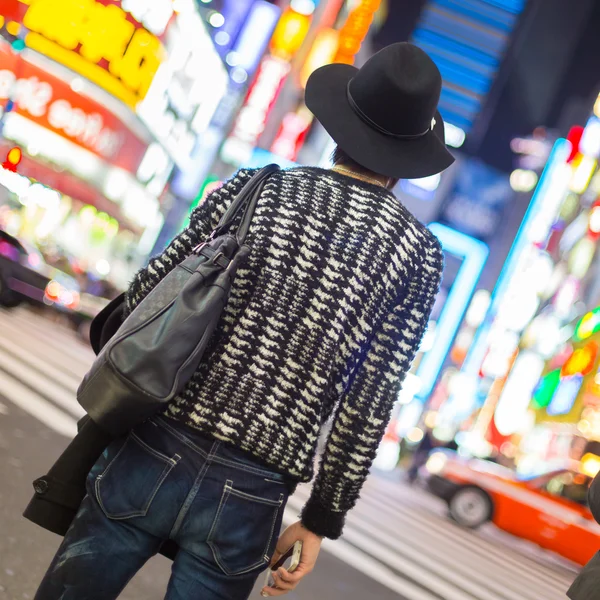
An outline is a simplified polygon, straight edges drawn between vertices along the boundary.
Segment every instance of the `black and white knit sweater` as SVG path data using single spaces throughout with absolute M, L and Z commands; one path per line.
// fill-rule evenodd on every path
M 167 408 L 167 415 L 254 455 L 257 459 L 301 481 L 310 481 L 320 428 L 333 413 L 332 426 L 311 496 L 301 515 L 305 527 L 320 535 L 335 538 L 341 534 L 346 512 L 354 506 L 375 455 L 393 405 L 425 331 L 442 275 L 443 255 L 438 240 L 387 190 L 335 172 L 314 168 L 297 168 L 272 174 L 264 188 L 246 242 L 253 248 L 247 264 L 239 271 L 220 324 L 202 364 L 180 396 Z M 253 171 L 241 170 L 192 213 L 189 227 L 173 240 L 169 247 L 136 276 L 127 294 L 128 310 L 134 308 L 156 283 L 208 236 Z

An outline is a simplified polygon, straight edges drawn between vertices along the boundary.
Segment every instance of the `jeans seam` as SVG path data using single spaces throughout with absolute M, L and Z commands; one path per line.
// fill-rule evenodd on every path
M 225 484 L 219 505 L 212 524 L 211 528 L 207 537 L 207 543 L 211 544 L 214 530 L 219 519 L 223 508 L 228 497 L 232 489 L 233 482 L 230 480 L 226 480 L 226 484 Z
M 169 539 L 175 539 L 184 520 L 200 488 L 202 482 L 211 463 L 211 457 L 217 450 L 220 443 L 215 441 L 212 446 L 207 458 L 198 475 L 179 512 L 169 535 Z
M 213 460 L 215 462 L 250 473 L 255 475 L 264 477 L 273 474 L 268 471 L 254 468 L 248 465 L 243 464 L 228 460 L 218 456 L 215 456 Z
M 271 544 L 274 534 L 275 524 L 279 515 L 283 501 L 283 494 L 281 494 L 279 500 L 279 510 L 275 511 L 274 518 L 272 522 L 271 531 L 267 541 L 267 544 L 265 549 L 264 556 L 265 562 L 269 562 L 268 551 L 269 547 Z
M 232 486 L 230 490 L 231 495 L 253 502 L 261 503 L 270 506 L 281 506 L 281 494 L 279 500 L 271 500 L 252 495 L 236 490 Z
M 184 435 L 180 433 L 168 424 L 163 421 L 160 417 L 156 418 L 156 423 L 177 439 L 201 455 L 205 459 L 207 459 L 209 455 L 206 452 L 196 445 Z
M 172 465 L 172 466 L 176 466 L 181 457 L 177 453 L 173 457 L 169 457 L 159 452 L 150 446 L 145 442 L 133 431 L 131 431 L 130 436 L 140 445 L 147 451 L 157 458 Z M 177 457 L 177 459 L 174 458 Z
M 157 417 L 155 421 L 158 425 L 162 427 L 182 442 L 192 449 L 200 454 L 204 459 L 208 459 L 209 455 L 195 444 L 187 437 L 176 430 L 161 418 Z M 263 477 L 273 476 L 273 473 L 266 470 L 258 469 L 251 466 L 236 462 L 217 456 L 213 456 L 211 460 L 218 463 Z M 285 485 L 285 481 L 284 481 L 280 482 Z

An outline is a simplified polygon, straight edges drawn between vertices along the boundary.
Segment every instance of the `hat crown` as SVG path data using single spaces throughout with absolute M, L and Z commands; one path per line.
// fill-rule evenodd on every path
M 428 55 L 415 45 L 404 42 L 387 46 L 369 59 L 350 82 L 348 86 L 348 92 L 357 111 L 379 128 L 396 136 L 420 136 L 432 128 L 442 87 L 442 79 L 438 68 Z

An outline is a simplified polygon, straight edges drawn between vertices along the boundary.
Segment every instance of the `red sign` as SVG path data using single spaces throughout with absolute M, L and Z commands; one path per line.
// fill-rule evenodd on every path
M 0 49 L 0 106 L 5 106 L 9 96 L 15 101 L 13 111 L 90 151 L 114 165 L 118 166 L 135 174 L 144 155 L 147 145 L 135 135 L 113 114 L 97 102 L 72 90 L 69 84 L 53 76 L 11 52 L 5 44 Z
M 254 82 L 250 87 L 243 105 L 235 122 L 233 130 L 222 149 L 222 157 L 228 162 L 245 162 L 250 156 L 265 128 L 265 124 L 283 86 L 284 81 L 290 70 L 290 63 L 268 54 L 261 62 Z
M 271 152 L 292 161 L 296 160 L 298 152 L 305 140 L 312 121 L 312 115 L 306 108 L 302 108 L 297 112 L 290 112 L 284 117 L 276 138 L 271 148 Z

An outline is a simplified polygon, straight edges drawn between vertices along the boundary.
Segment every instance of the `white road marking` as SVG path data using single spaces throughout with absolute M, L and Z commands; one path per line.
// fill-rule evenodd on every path
M 424 589 L 404 579 L 370 556 L 342 540 L 333 540 L 324 539 L 322 549 L 391 590 L 411 600 L 438 600 L 438 596 L 431 594 Z M 283 521 L 286 526 L 298 521 L 297 512 L 286 508 Z
M 501 546 L 484 531 L 475 533 L 463 530 L 448 521 L 439 508 L 441 504 L 421 491 L 415 492 L 400 484 L 372 476 L 367 482 L 358 505 L 350 514 L 343 538 L 335 541 L 324 540 L 323 549 L 408 600 L 481 600 L 563 600 L 566 587 L 575 576 L 562 568 L 553 569 L 541 564 L 508 546 Z M 0 328 L 5 336 L 0 341 L 0 365 L 7 373 L 0 371 L 0 395 L 60 434 L 70 438 L 76 433 L 76 416 L 82 414 L 74 393 L 80 377 L 88 370 L 94 354 L 71 333 L 25 310 L 10 312 L 0 310 Z M 283 519 L 286 524 L 296 521 L 299 510 L 310 492 L 310 486 L 302 485 L 290 500 Z M 26 382 L 33 390 L 17 381 L 10 373 Z M 56 402 L 55 407 L 44 395 Z
M 15 358 L 28 367 L 30 367 L 46 376 L 51 380 L 59 384 L 68 391 L 75 395 L 79 384 L 78 380 L 55 367 L 51 366 L 46 359 L 34 355 L 20 347 L 14 344 L 10 344 L 0 336 L 0 348 L 11 354 Z M 0 359 L 0 366 L 3 364 Z
M 2 396 L 46 425 L 58 433 L 69 438 L 73 438 L 77 431 L 76 420 L 57 408 L 49 402 L 43 399 L 22 384 L 0 371 L 0 392 Z
M 41 394 L 58 406 L 66 410 L 75 417 L 80 418 L 86 414 L 85 411 L 77 402 L 74 395 L 47 377 L 33 370 L 18 360 L 12 357 L 0 349 L 0 367 L 21 381 L 41 392 Z M 0 391 L 4 391 L 1 387 Z

